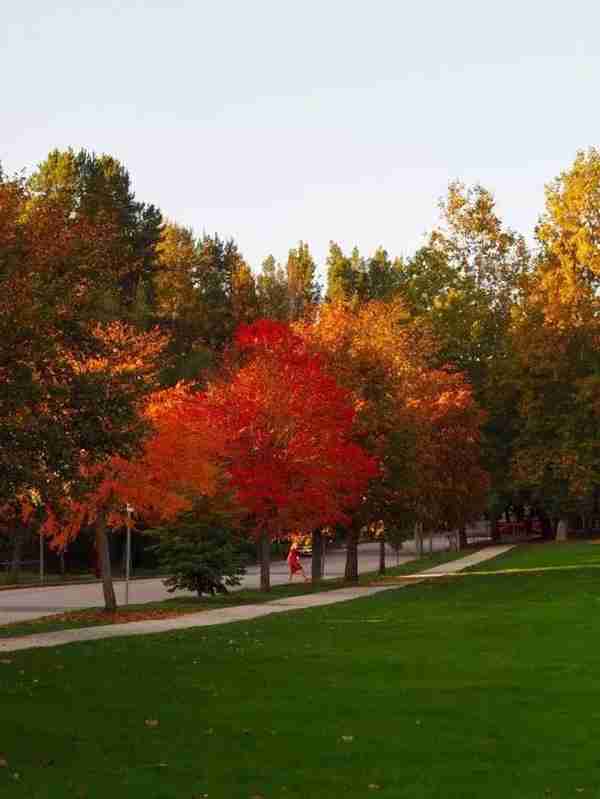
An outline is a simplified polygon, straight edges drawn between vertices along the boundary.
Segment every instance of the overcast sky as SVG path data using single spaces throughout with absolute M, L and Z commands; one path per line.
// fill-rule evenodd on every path
M 138 198 L 158 204 L 168 217 L 195 228 L 234 237 L 254 268 L 271 252 L 281 260 L 300 238 L 308 241 L 318 261 L 324 260 L 330 238 L 349 250 L 356 243 L 365 254 L 382 244 L 394 255 L 412 253 L 437 218 L 437 202 L 451 178 L 480 183 L 493 190 L 506 222 L 529 236 L 544 203 L 543 185 L 570 165 L 578 149 L 600 144 L 600 3 L 590 0 L 360 0 L 221 0 L 85 2 L 44 0 L 3 0 L 0 30 L 1 107 L 0 112 L 0 159 L 6 171 L 32 170 L 52 148 L 80 147 L 113 154 L 127 166 Z

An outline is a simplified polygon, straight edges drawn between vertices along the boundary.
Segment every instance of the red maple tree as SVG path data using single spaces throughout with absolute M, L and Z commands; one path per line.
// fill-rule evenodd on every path
M 270 541 L 293 531 L 310 531 L 315 527 L 347 521 L 349 512 L 360 503 L 368 483 L 378 472 L 378 461 L 351 440 L 355 414 L 350 395 L 324 370 L 321 358 L 285 324 L 268 320 L 240 327 L 235 339 L 240 365 L 231 370 L 229 377 L 209 387 L 208 392 L 197 396 L 194 413 L 222 434 L 225 469 L 240 505 L 247 510 L 253 532 L 261 546 L 261 589 L 270 590 L 269 561 Z

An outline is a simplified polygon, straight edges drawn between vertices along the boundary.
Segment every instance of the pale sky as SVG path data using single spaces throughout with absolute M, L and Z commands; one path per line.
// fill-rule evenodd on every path
M 256 268 L 269 252 L 282 260 L 299 239 L 307 241 L 322 264 L 331 238 L 349 250 L 355 243 L 366 255 L 382 244 L 393 255 L 413 253 L 437 218 L 437 202 L 451 179 L 478 181 L 495 192 L 501 214 L 509 224 L 529 236 L 543 206 L 543 185 L 571 164 L 578 149 L 600 144 L 600 4 L 595 0 L 360 0 L 137 0 L 106 1 L 4 0 L 0 30 L 1 109 L 0 114 L 0 159 L 6 171 L 32 170 L 52 148 L 80 147 L 117 156 L 129 170 L 138 199 L 156 203 L 168 217 L 193 228 L 235 237 L 247 260 Z

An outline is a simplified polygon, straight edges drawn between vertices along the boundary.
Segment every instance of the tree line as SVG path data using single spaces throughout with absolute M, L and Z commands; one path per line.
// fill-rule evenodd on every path
M 357 579 L 356 542 L 365 529 L 461 528 L 486 509 L 494 519 L 509 502 L 524 501 L 542 505 L 554 520 L 599 515 L 599 410 L 600 152 L 590 148 L 546 188 L 546 202 L 531 242 L 502 223 L 489 190 L 453 182 L 440 205 L 440 221 L 414 256 L 394 259 L 382 247 L 369 257 L 331 242 L 323 287 L 308 245 L 301 240 L 282 265 L 269 255 L 256 273 L 245 261 L 235 241 L 193 231 L 163 218 L 157 206 L 136 200 L 126 168 L 111 156 L 54 150 L 30 177 L 0 174 L 0 496 L 2 525 L 17 543 L 35 526 L 60 547 L 82 529 L 93 529 L 111 603 L 106 531 L 123 525 L 123 505 L 129 502 L 174 540 L 177 530 L 225 527 L 261 543 L 263 587 L 268 588 L 268 541 L 300 530 L 313 535 L 314 573 L 319 574 L 320 535 L 324 528 L 343 528 L 347 542 L 347 580 Z

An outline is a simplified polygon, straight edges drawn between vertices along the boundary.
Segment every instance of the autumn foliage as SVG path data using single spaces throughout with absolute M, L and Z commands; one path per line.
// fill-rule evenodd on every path
M 357 579 L 356 543 L 365 530 L 462 528 L 486 507 L 493 512 L 520 493 L 554 515 L 599 513 L 600 457 L 598 434 L 599 396 L 600 152 L 579 152 L 573 166 L 547 187 L 545 210 L 536 229 L 535 250 L 501 221 L 490 191 L 451 183 L 439 224 L 413 258 L 391 258 L 383 247 L 367 258 L 355 248 L 348 257 L 334 241 L 329 248 L 327 301 L 322 303 L 315 262 L 305 242 L 291 250 L 284 266 L 269 256 L 256 277 L 234 243 L 164 222 L 157 207 L 136 201 L 126 169 L 111 157 L 71 151 L 52 153 L 29 180 L 0 176 L 0 527 L 35 530 L 45 512 L 42 531 L 61 549 L 84 529 L 93 528 L 105 578 L 111 577 L 106 531 L 123 528 L 127 504 L 150 525 L 175 526 L 201 505 L 210 513 L 227 505 L 234 525 L 261 545 L 264 587 L 268 584 L 268 542 L 292 534 L 312 535 L 317 543 L 324 525 L 347 534 L 347 579 Z
M 196 419 L 209 419 L 211 429 L 219 431 L 224 441 L 223 457 L 226 470 L 239 503 L 249 514 L 254 535 L 268 539 L 300 529 L 308 531 L 317 526 L 347 521 L 349 512 L 359 503 L 368 483 L 377 473 L 377 461 L 351 440 L 355 413 L 349 392 L 339 386 L 325 370 L 323 362 L 286 324 L 264 320 L 238 330 L 236 343 L 240 366 L 233 368 L 230 377 L 212 385 L 206 393 L 198 396 L 195 408 Z
M 217 468 L 213 457 L 217 450 L 218 431 L 213 431 L 209 434 L 205 427 L 190 422 L 188 411 L 191 404 L 191 395 L 183 385 L 172 389 L 155 392 L 148 398 L 142 413 L 150 431 L 138 456 L 128 459 L 116 455 L 103 464 L 94 464 L 85 469 L 86 477 L 95 485 L 82 499 L 68 497 L 62 507 L 50 513 L 43 529 L 55 546 L 63 546 L 76 536 L 84 525 L 95 522 L 100 513 L 105 513 L 108 527 L 119 528 L 125 524 L 125 506 L 130 503 L 141 516 L 151 521 L 161 521 L 174 518 L 180 513 L 189 509 L 195 496 L 212 494 L 216 487 Z
M 350 392 L 357 414 L 355 436 L 372 453 L 379 457 L 382 465 L 381 480 L 372 484 L 370 498 L 357 522 L 364 525 L 380 519 L 391 521 L 400 515 L 434 525 L 442 521 L 463 522 L 482 507 L 489 481 L 480 463 L 480 430 L 484 416 L 474 401 L 471 389 L 462 374 L 449 369 L 436 369 L 430 365 L 436 350 L 436 341 L 425 326 L 410 319 L 402 302 L 369 302 L 357 309 L 339 302 L 322 309 L 317 323 L 300 327 L 301 333 L 322 351 L 331 371 Z

